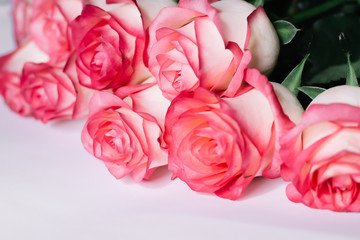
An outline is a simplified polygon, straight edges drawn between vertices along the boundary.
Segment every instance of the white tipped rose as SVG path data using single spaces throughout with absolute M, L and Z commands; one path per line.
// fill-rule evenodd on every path
M 255 8 L 253 5 L 245 1 L 239 0 L 223 0 L 212 3 L 211 5 L 217 9 L 221 21 L 224 39 L 235 42 L 243 49 L 241 50 L 248 49 L 252 52 L 252 60 L 249 65 L 249 67 L 258 68 L 264 75 L 269 75 L 275 66 L 276 64 L 279 52 L 279 40 L 275 29 L 262 7 Z

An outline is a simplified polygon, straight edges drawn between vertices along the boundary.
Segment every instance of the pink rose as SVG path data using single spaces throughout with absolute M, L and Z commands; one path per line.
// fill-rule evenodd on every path
M 32 0 L 11 0 L 13 7 L 11 14 L 12 13 L 13 20 L 14 24 L 14 28 L 15 38 L 17 45 L 19 46 L 23 44 L 30 39 L 30 19 L 32 11 Z
M 45 63 L 41 63 L 37 64 L 28 62 L 24 65 L 22 78 L 21 79 L 21 89 L 25 100 L 30 105 L 35 118 L 39 119 L 45 123 L 54 119 L 69 119 L 82 117 L 86 117 L 88 112 L 87 105 L 93 92 L 83 87 L 82 87 L 65 72 L 63 66 L 56 66 Z
M 48 56 L 38 49 L 35 43 L 30 41 L 22 45 L 14 51 L 0 58 L 0 93 L 11 110 L 23 116 L 27 116 L 32 114 L 31 108 L 24 98 L 22 94 L 21 87 L 21 78 L 23 67 L 26 61 L 37 62 L 44 62 L 48 60 Z
M 46 53 L 50 56 L 50 60 L 54 63 L 67 60 L 72 50 L 71 42 L 69 40 L 68 24 L 80 14 L 83 7 L 83 0 L 33 0 L 33 8 L 30 23 L 30 29 L 31 37 L 42 51 Z
M 221 98 L 205 89 L 200 88 L 192 92 L 184 92 L 174 99 L 166 115 L 165 132 L 165 137 L 169 150 L 169 170 L 187 184 L 195 191 L 214 193 L 221 197 L 231 199 L 238 199 L 245 187 L 252 181 L 255 176 L 279 177 L 280 160 L 278 154 L 280 136 L 294 125 L 284 113 L 281 107 L 270 82 L 255 69 L 250 69 L 245 72 L 245 79 L 249 84 L 244 91 L 233 98 Z M 295 97 L 283 89 L 279 89 L 277 93 L 282 94 L 281 98 L 291 96 L 288 102 L 295 103 L 290 106 L 294 112 L 292 118 L 296 118 L 296 111 L 302 112 Z M 280 85 L 275 84 L 276 88 L 284 88 Z
M 169 99 L 173 99 L 182 91 L 192 91 L 200 86 L 215 92 L 219 92 L 229 89 L 224 95 L 231 96 L 240 88 L 244 70 L 251 60 L 251 54 L 246 50 L 250 41 L 252 42 L 255 59 L 262 58 L 257 65 L 257 60 L 250 63 L 256 67 L 262 68 L 261 64 L 268 66 L 262 70 L 267 73 L 275 64 L 279 50 L 277 34 L 260 6 L 256 11 L 252 5 L 243 1 L 214 1 L 211 5 L 205 0 L 198 1 L 180 0 L 178 7 L 164 8 L 149 27 L 149 38 L 147 48 L 147 58 L 149 69 L 156 78 L 164 95 Z M 250 23 L 250 29 L 255 29 L 251 41 L 248 26 Z M 251 14 L 248 22 L 246 18 Z
M 282 177 L 286 180 L 292 183 L 287 186 L 286 193 L 289 199 L 294 202 L 301 202 L 306 205 L 313 208 L 328 209 L 334 211 L 360 211 L 360 108 L 359 97 L 360 91 L 360 87 L 344 86 L 339 86 L 327 90 L 314 99 L 303 115 L 301 122 L 282 139 L 283 145 L 281 150 L 281 154 L 285 164 L 282 168 Z
M 76 63 L 78 77 L 81 84 L 87 87 L 99 90 L 115 88 L 130 84 L 136 84 L 142 82 L 150 75 L 143 62 L 143 55 L 145 40 L 145 31 L 143 25 L 141 16 L 136 4 L 131 1 L 125 1 L 124 3 L 118 4 L 103 4 L 110 9 L 107 11 L 92 5 L 86 5 L 83 10 L 80 16 L 71 23 L 72 37 L 77 54 Z
M 167 152 L 162 137 L 164 120 L 166 111 L 170 102 L 163 98 L 160 91 L 155 83 L 145 83 L 147 84 L 128 86 L 120 89 L 116 92 L 119 96 L 106 92 L 97 91 L 94 95 L 90 103 L 90 116 L 85 125 L 82 132 L 82 141 L 86 150 L 97 158 L 103 161 L 110 172 L 115 178 L 119 179 L 130 173 L 133 179 L 138 182 L 144 179 L 148 179 L 156 168 L 167 164 Z M 121 98 L 128 95 L 123 101 Z

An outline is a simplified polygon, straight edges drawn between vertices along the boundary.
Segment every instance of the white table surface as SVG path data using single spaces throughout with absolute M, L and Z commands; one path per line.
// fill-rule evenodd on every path
M 324 210 L 316 210 L 288 201 L 284 192 L 286 183 L 281 180 L 256 179 L 245 192 L 242 198 L 237 201 L 225 200 L 212 195 L 193 192 L 181 180 L 170 181 L 170 174 L 165 170 L 158 171 L 151 181 L 136 184 L 129 178 L 115 180 L 102 163 L 88 154 L 83 148 L 80 139 L 80 134 L 84 121 L 61 121 L 51 122 L 45 125 L 39 121 L 29 118 L 23 118 L 10 111 L 0 98 L 0 238 L 5 240 L 44 239 L 54 240 L 83 239 L 267 239 L 360 239 L 360 213 L 336 213 Z M 11 51 L 15 46 L 12 36 L 11 22 L 9 14 L 9 4 L 0 5 L 0 54 Z

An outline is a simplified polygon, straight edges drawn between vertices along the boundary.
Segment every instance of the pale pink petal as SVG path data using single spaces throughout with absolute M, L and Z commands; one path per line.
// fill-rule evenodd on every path
M 130 34 L 134 36 L 144 36 L 144 30 L 142 22 L 142 19 L 139 10 L 135 4 L 133 2 L 129 1 L 129 2 L 124 4 L 109 11 L 109 14 L 115 19 L 116 19 L 120 26 Z
M 276 95 L 281 105 L 284 112 L 290 119 L 293 123 L 298 124 L 301 120 L 302 115 L 304 111 L 304 110 L 296 96 L 288 89 L 279 83 L 271 82 L 273 86 Z
M 193 21 L 193 19 L 199 16 L 201 16 L 204 14 L 188 9 L 173 7 L 168 7 L 162 9 L 154 20 L 148 28 L 148 35 L 147 52 L 145 58 L 145 62 L 148 62 L 149 53 L 154 45 L 158 40 L 156 36 L 158 30 L 162 28 L 167 28 L 178 29 L 188 24 Z
M 297 190 L 295 186 L 293 184 L 289 184 L 286 188 L 286 194 L 289 199 L 290 200 L 297 203 L 300 202 L 301 202 L 302 196 Z
M 146 30 L 148 27 L 158 14 L 160 10 L 166 7 L 176 7 L 176 2 L 172 0 L 136 0 L 137 4 L 140 10 L 143 21 L 144 27 Z
M 217 83 L 224 73 L 232 60 L 233 56 L 231 51 L 225 49 L 224 42 L 218 30 L 211 20 L 207 17 L 198 17 L 195 21 L 195 30 L 198 41 L 200 74 L 201 78 L 200 81 L 202 86 L 209 89 L 210 88 Z
M 30 41 L 18 48 L 14 51 L 11 53 L 7 55 L 2 57 L 0 63 L 0 68 L 4 71 L 17 73 L 21 73 L 23 66 L 26 62 L 40 63 L 41 62 L 47 62 L 49 59 L 47 55 L 39 49 L 33 41 Z
M 131 169 L 127 168 L 122 164 L 115 163 L 111 162 L 104 162 L 105 165 L 109 171 L 116 179 L 120 179 L 122 178 L 131 172 Z
M 89 106 L 89 116 L 91 116 L 105 108 L 115 106 L 116 106 L 128 108 L 130 107 L 118 97 L 113 94 L 108 92 L 96 91 L 95 91 L 90 101 Z
M 355 86 L 341 85 L 342 86 L 338 86 L 328 89 L 314 98 L 311 104 L 324 104 L 337 103 L 341 103 L 348 104 L 353 106 L 360 107 L 360 100 L 359 96 L 360 92 L 360 88 Z
M 31 2 L 26 0 L 11 0 L 13 7 L 13 8 L 12 12 L 11 12 L 14 24 L 14 28 L 15 38 L 18 46 L 22 45 L 27 42 L 30 38 L 30 33 L 29 29 L 30 25 L 30 19 L 32 11 L 32 9 Z
M 68 22 L 70 22 L 76 18 L 81 12 L 83 8 L 83 5 L 82 0 L 57 0 L 56 3 L 61 10 L 65 17 Z
M 162 93 L 157 85 L 153 85 L 146 89 L 132 93 L 128 96 L 132 99 L 133 107 L 134 111 L 139 112 L 147 113 L 155 117 L 158 122 L 162 127 L 164 126 L 165 116 L 168 108 L 171 102 L 164 97 L 163 97 Z
M 252 53 L 253 57 L 251 63 L 250 61 L 249 67 L 255 67 L 260 70 L 264 74 L 269 75 L 274 67 L 275 67 L 277 58 L 279 53 L 279 39 L 273 25 L 267 16 L 263 8 L 260 5 L 256 10 L 249 15 L 248 19 L 251 35 L 249 42 L 248 48 Z
M 166 149 L 161 147 L 161 138 L 163 133 L 160 126 L 156 123 L 152 121 L 146 121 L 145 119 L 144 123 L 144 127 L 145 135 L 146 137 L 149 150 L 149 154 L 148 158 L 147 169 L 151 169 L 167 165 L 168 163 L 168 156 L 167 151 Z
M 280 170 L 279 168 L 282 163 L 282 160 L 279 152 L 281 144 L 280 145 L 280 140 L 284 134 L 287 134 L 295 125 L 284 112 L 282 107 L 276 95 L 272 85 L 263 74 L 262 76 L 259 71 L 255 69 L 247 69 L 245 72 L 245 81 L 247 82 L 264 95 L 269 103 L 272 114 L 274 120 L 274 124 L 276 131 L 276 135 L 274 157 L 272 162 L 268 169 L 265 169 L 263 175 L 270 178 L 279 177 L 280 175 Z
M 247 17 L 256 9 L 253 5 L 245 1 L 231 0 L 224 0 L 218 1 L 210 4 L 217 9 L 219 17 L 221 21 L 223 29 L 223 35 L 226 42 L 230 41 L 235 42 L 239 45 L 242 50 L 245 50 L 246 46 L 247 46 L 246 41 L 248 33 L 248 24 Z
M 75 61 L 77 56 L 73 53 L 68 60 L 64 68 L 64 71 L 71 80 L 75 87 L 77 94 L 76 105 L 75 103 L 74 109 L 73 118 L 80 118 L 87 117 L 89 113 L 89 103 L 92 96 L 95 91 L 92 89 L 87 88 L 81 85 L 80 85 L 78 77 L 77 77 Z
M 253 89 L 245 93 L 234 98 L 223 98 L 224 101 L 229 104 L 232 108 L 236 110 L 235 115 L 241 127 L 242 131 L 246 133 L 255 144 L 261 153 L 265 152 L 268 146 L 268 144 L 271 138 L 271 133 L 272 126 L 274 122 L 274 117 L 269 103 L 266 97 L 259 91 L 255 89 Z
M 230 42 L 229 41 L 228 48 L 233 53 L 234 57 L 234 61 L 237 67 L 234 74 L 231 79 L 231 81 L 228 86 L 224 93 L 221 95 L 228 97 L 233 97 L 237 94 L 241 87 L 243 83 L 244 79 L 244 73 L 246 68 L 251 60 L 252 55 L 251 55 L 250 51 L 247 50 L 243 53 L 237 44 Z
M 221 20 L 218 15 L 217 10 L 207 1 L 209 0 L 199 0 L 195 1 L 191 0 L 179 0 L 179 2 L 178 7 L 183 8 L 191 9 L 205 14 L 212 20 L 221 35 L 222 35 L 222 24 Z

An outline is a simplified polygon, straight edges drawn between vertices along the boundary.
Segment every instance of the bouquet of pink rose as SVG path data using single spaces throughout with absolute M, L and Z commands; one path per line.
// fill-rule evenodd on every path
M 87 118 L 81 137 L 85 150 L 103 162 L 111 174 L 118 179 L 130 174 L 135 181 L 149 180 L 158 167 L 167 166 L 175 178 L 182 179 L 193 191 L 213 193 L 220 197 L 234 200 L 239 198 L 246 187 L 256 177 L 276 178 L 281 176 L 285 181 L 291 181 L 286 193 L 290 200 L 315 208 L 322 208 L 337 211 L 360 211 L 360 107 L 358 87 L 341 86 L 330 89 L 316 97 L 305 112 L 294 93 L 299 80 L 296 76 L 304 63 L 295 68 L 283 84 L 268 81 L 267 77 L 276 65 L 280 47 L 278 34 L 262 7 L 240 0 L 181 0 L 177 3 L 169 0 L 12 0 L 14 27 L 17 49 L 0 58 L 0 93 L 10 108 L 22 116 L 31 116 L 44 122 L 57 119 Z

